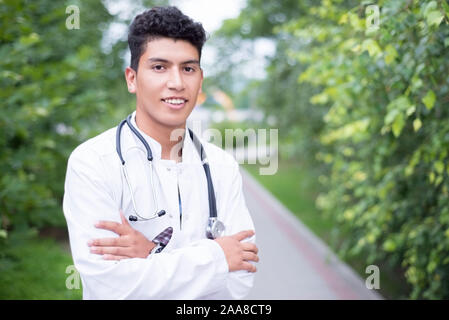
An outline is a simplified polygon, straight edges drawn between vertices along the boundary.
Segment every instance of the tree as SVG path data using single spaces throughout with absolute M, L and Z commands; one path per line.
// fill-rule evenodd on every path
M 370 263 L 382 260 L 405 270 L 404 275 L 413 289 L 411 298 L 449 298 L 449 248 L 448 155 L 449 131 L 448 120 L 449 84 L 447 75 L 449 56 L 449 7 L 446 1 L 390 0 L 379 1 L 380 23 L 379 28 L 373 27 L 372 11 L 366 11 L 368 3 L 323 0 L 319 3 L 314 2 L 273 27 L 266 18 L 272 14 L 251 6 L 257 1 L 249 1 L 244 13 L 235 21 L 228 22 L 227 26 L 263 25 L 253 21 L 259 17 L 266 22 L 266 30 L 249 34 L 253 37 L 270 35 L 277 40 L 277 52 L 268 69 L 268 77 L 258 93 L 267 113 L 276 115 L 279 126 L 291 126 L 288 130 L 295 139 L 289 139 L 301 153 L 310 153 L 318 162 L 314 165 L 325 169 L 319 180 L 323 183 L 323 192 L 316 202 L 320 208 L 337 219 L 339 229 L 349 235 L 338 249 L 343 256 L 365 255 Z M 257 27 L 253 28 L 246 26 L 244 30 L 262 30 Z M 297 1 L 298 9 L 302 8 L 303 1 Z M 291 7 L 285 6 L 287 12 L 293 12 Z
M 123 72 L 123 56 L 127 46 L 126 41 L 118 41 L 106 52 L 102 47 L 103 36 L 110 23 L 117 21 L 108 11 L 101 1 L 86 1 L 69 3 L 41 0 L 32 1 L 21 0 L 17 1 L 4 1 L 0 7 L 0 104 L 1 108 L 0 119 L 0 169 L 2 173 L 0 177 L 0 241 L 5 240 L 7 232 L 49 225 L 65 226 L 65 221 L 61 209 L 65 173 L 68 156 L 75 147 L 83 141 L 115 124 L 132 109 L 133 102 L 126 89 Z M 135 11 L 143 8 L 129 5 Z M 149 6 L 151 2 L 144 2 Z

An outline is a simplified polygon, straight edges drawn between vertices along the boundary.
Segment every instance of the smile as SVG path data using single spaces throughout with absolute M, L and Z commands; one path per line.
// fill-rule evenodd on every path
M 189 100 L 182 98 L 167 98 L 161 100 L 168 106 L 173 109 L 179 109 L 186 105 L 185 104 Z

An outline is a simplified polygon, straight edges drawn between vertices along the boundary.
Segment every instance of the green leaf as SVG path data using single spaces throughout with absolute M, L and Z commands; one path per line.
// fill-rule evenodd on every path
M 434 25 L 438 26 L 442 21 L 444 17 L 444 16 L 440 11 L 438 8 L 437 2 L 435 1 L 430 1 L 430 2 L 426 4 L 422 12 L 423 15 L 426 20 L 427 24 L 430 26 Z M 443 7 L 446 11 L 446 9 L 443 3 Z
M 395 137 L 398 137 L 400 134 L 405 124 L 404 116 L 402 113 L 398 113 L 395 118 L 392 125 L 392 131 Z
M 399 112 L 399 110 L 397 109 L 391 109 L 393 110 L 389 111 L 385 117 L 384 121 L 385 125 L 389 125 L 394 121 L 396 117 Z
M 397 108 L 398 110 L 405 111 L 409 109 L 411 107 L 413 107 L 408 97 L 404 95 L 400 96 L 389 104 L 388 108 Z
M 377 57 L 380 53 L 381 55 L 382 51 L 378 44 L 375 40 L 371 39 L 367 39 L 363 41 L 362 46 L 362 51 L 363 51 L 367 50 L 368 52 L 371 57 Z
M 444 163 L 441 161 L 437 161 L 434 163 L 434 167 L 436 171 L 438 174 L 442 174 L 444 170 Z
M 36 43 L 40 41 L 40 36 L 36 33 L 32 32 L 34 33 L 28 34 L 30 35 L 20 37 L 20 43 L 26 46 L 29 46 Z
M 429 174 L 429 179 L 430 183 L 433 183 L 435 180 L 435 174 L 432 170 Z
M 423 82 L 419 77 L 415 75 L 412 79 L 411 84 L 411 88 L 412 92 L 413 92 L 420 88 L 421 86 L 422 88 Z
M 431 1 L 426 4 L 425 3 L 424 13 L 423 11 L 424 16 L 426 16 L 430 13 L 428 12 L 435 10 L 437 7 L 437 2 L 433 0 Z
M 328 95 L 326 93 L 322 92 L 322 93 L 315 95 L 311 97 L 310 102 L 312 104 L 323 104 L 327 103 L 329 99 L 328 100 Z
M 394 240 L 390 239 L 387 239 L 383 245 L 384 250 L 388 252 L 392 252 L 395 251 L 397 246 Z
M 428 110 L 431 110 L 434 106 L 436 100 L 436 96 L 435 93 L 431 90 L 429 90 L 425 96 L 422 100 L 422 101 L 425 105 Z
M 421 122 L 420 118 L 416 118 L 413 122 L 413 127 L 415 132 L 417 132 L 422 126 L 422 120 Z
M 444 17 L 444 16 L 440 11 L 436 10 L 432 11 L 430 11 L 426 17 L 427 22 L 430 26 L 434 25 L 439 26 L 442 21 Z
M 390 44 L 385 48 L 385 56 L 384 58 L 387 65 L 391 64 L 395 60 L 398 55 L 398 54 L 395 48 Z
M 409 116 L 413 114 L 414 112 L 415 114 L 416 108 L 413 104 L 413 106 L 409 107 L 406 112 L 406 115 Z
M 432 260 L 433 261 L 430 261 L 427 267 L 427 271 L 430 273 L 431 273 L 435 270 L 438 265 L 437 266 L 437 262 Z
M 2 238 L 6 239 L 7 237 L 7 231 L 3 229 L 0 229 L 0 238 Z
M 447 17 L 449 20 L 449 6 L 447 2 L 445 1 L 447 0 L 442 0 L 442 2 L 441 2 Z

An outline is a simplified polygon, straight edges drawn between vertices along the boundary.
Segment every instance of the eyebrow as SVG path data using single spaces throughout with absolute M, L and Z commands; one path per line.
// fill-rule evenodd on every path
M 172 62 L 168 60 L 161 58 L 154 57 L 147 60 L 150 62 L 160 62 L 167 63 L 171 64 Z M 192 59 L 190 60 L 189 60 L 181 62 L 181 65 L 190 64 L 196 64 L 200 65 L 200 64 L 199 60 Z

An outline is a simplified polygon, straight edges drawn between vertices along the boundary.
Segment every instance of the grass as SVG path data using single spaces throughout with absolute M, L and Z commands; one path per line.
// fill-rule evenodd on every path
M 68 266 L 73 265 L 73 261 L 69 252 L 53 239 L 49 238 L 40 238 L 35 235 L 27 235 L 10 233 L 8 237 L 6 246 L 2 246 L 0 257 L 0 299 L 37 300 L 51 300 L 82 299 L 82 289 L 73 289 L 71 290 L 66 287 L 66 280 L 74 272 L 66 274 L 66 270 Z
M 243 164 L 242 166 L 282 203 L 293 213 L 316 235 L 331 247 L 335 247 L 331 240 L 336 236 L 331 236 L 334 230 L 335 222 L 332 218 L 321 214 L 315 205 L 315 200 L 319 192 L 319 185 L 315 176 L 306 168 L 300 163 L 280 160 L 278 170 L 275 175 L 260 175 L 258 166 L 254 165 Z M 394 269 L 385 263 L 379 263 L 380 273 L 380 294 L 389 299 L 405 299 L 409 296 L 410 288 L 406 283 L 400 271 Z M 367 266 L 365 257 L 359 257 L 343 260 L 349 265 L 365 280 L 369 275 L 364 272 Z M 340 238 L 346 236 L 350 235 L 340 235 Z M 336 239 L 338 242 L 342 239 Z

